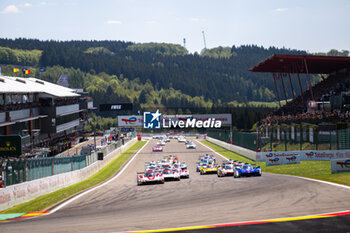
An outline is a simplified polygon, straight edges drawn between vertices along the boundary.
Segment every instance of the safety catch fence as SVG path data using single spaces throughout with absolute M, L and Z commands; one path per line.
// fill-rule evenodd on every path
M 86 167 L 94 163 L 98 160 L 98 153 L 102 153 L 106 155 L 121 146 L 129 140 L 125 140 L 117 143 L 113 143 L 103 148 L 99 151 L 93 152 L 89 155 L 77 155 L 61 157 L 47 157 L 37 158 L 19 159 L 7 160 L 2 163 L 2 175 L 5 186 L 8 186 L 24 182 L 46 177 L 63 173 L 81 169 Z

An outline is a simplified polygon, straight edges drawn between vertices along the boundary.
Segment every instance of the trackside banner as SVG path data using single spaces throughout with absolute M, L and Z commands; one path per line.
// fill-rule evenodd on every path
M 300 152 L 301 160 L 306 161 L 319 160 L 328 161 L 334 159 L 338 159 L 349 158 L 350 156 L 350 150 L 336 150 L 332 151 L 302 151 Z
M 298 152 L 287 152 L 283 153 L 275 152 L 269 152 L 271 153 L 266 153 L 265 156 L 266 166 L 282 165 L 295 164 L 299 164 L 300 162 L 300 156 Z
M 257 152 L 256 155 L 256 160 L 259 161 L 266 161 L 277 158 L 281 158 L 292 156 L 298 156 L 301 162 L 302 161 L 329 161 L 333 159 L 339 159 L 350 158 L 350 150 L 342 150 L 326 151 L 322 151 L 317 150 L 313 151 L 291 151 L 269 152 Z M 277 159 L 276 160 L 275 164 L 276 162 L 277 164 Z
M 332 159 L 331 162 L 331 169 L 332 173 L 350 172 L 350 156 L 349 158 L 341 159 Z
M 139 115 L 129 115 L 127 116 L 118 116 L 118 127 L 139 127 L 143 125 L 143 117 Z

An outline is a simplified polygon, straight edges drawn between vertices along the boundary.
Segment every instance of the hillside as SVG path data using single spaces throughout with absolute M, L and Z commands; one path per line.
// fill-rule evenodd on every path
M 9 59 L 0 52 L 0 64 L 29 65 L 51 67 L 56 65 L 68 68 L 72 67 L 91 74 L 97 74 L 103 72 L 109 75 L 123 76 L 131 80 L 139 80 L 141 84 L 145 84 L 148 79 L 155 90 L 168 89 L 172 88 L 192 97 L 202 97 L 207 101 L 226 103 L 233 101 L 243 102 L 256 101 L 275 101 L 273 81 L 268 74 L 260 74 L 249 72 L 248 69 L 260 61 L 275 53 L 292 54 L 306 54 L 305 51 L 282 49 L 271 47 L 267 49 L 253 45 L 236 47 L 220 47 L 203 51 L 202 54 L 189 54 L 186 49 L 179 45 L 149 43 L 141 44 L 119 41 L 68 41 L 64 42 L 54 41 L 43 41 L 28 39 L 18 39 L 14 40 L 0 39 L 0 46 L 22 51 L 38 50 L 42 52 L 38 63 L 28 62 Z M 82 83 L 78 82 L 76 87 L 82 87 Z

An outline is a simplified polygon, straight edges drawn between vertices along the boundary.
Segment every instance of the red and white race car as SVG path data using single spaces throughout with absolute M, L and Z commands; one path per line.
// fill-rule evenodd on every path
M 188 168 L 187 170 L 187 166 L 186 168 L 182 168 L 181 170 L 180 177 L 183 178 L 189 178 L 189 174 L 190 175 Z
M 172 155 L 169 155 L 164 157 L 165 158 L 169 161 L 170 165 L 171 164 L 178 162 L 178 160 L 177 156 Z
M 155 172 L 151 170 L 144 172 L 137 172 L 137 185 L 140 185 L 150 183 L 164 183 L 164 178 L 162 174 L 158 172 Z
M 171 169 L 164 169 L 162 173 L 162 174 L 164 178 L 164 180 L 175 180 L 179 181 L 180 179 L 180 173 L 176 171 L 174 171 Z
M 163 147 L 161 146 L 157 146 L 159 145 L 155 146 L 152 148 L 153 153 L 154 152 L 156 152 L 161 151 L 159 152 L 163 151 Z
M 168 167 L 170 164 L 168 160 L 166 159 L 162 159 L 161 162 L 161 166 L 164 167 Z

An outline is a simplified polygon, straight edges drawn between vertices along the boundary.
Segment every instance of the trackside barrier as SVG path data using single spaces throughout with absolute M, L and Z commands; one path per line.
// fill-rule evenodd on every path
M 265 161 L 277 158 L 281 158 L 295 156 L 300 157 L 300 161 L 329 161 L 333 159 L 340 159 L 349 158 L 350 156 L 350 150 L 344 150 L 324 151 L 316 150 L 314 151 L 291 151 L 269 152 L 257 152 L 257 161 Z
M 350 172 L 350 156 L 349 158 L 339 159 L 332 159 L 331 162 L 331 169 L 332 173 L 339 173 L 346 172 Z
M 38 179 L 9 186 L 5 188 L 0 189 L 0 211 L 7 209 L 11 207 L 34 199 L 38 197 L 72 185 L 82 181 L 88 178 L 93 175 L 99 171 L 133 143 L 136 142 L 136 138 L 129 141 L 115 150 L 114 150 L 116 145 L 108 147 L 105 151 L 107 154 L 102 161 L 97 161 L 97 152 L 96 155 L 96 161 L 94 156 L 90 158 L 90 162 L 95 161 L 89 166 L 85 167 L 82 160 L 79 166 L 84 166 L 84 168 Z M 63 165 L 57 170 L 63 171 L 67 169 L 67 165 Z M 68 164 L 71 166 L 71 163 Z
M 252 150 L 248 149 L 235 145 L 230 144 L 207 136 L 206 139 L 208 141 L 223 148 L 238 154 L 249 159 L 256 161 L 256 152 Z
M 291 153 L 287 156 L 279 157 L 274 157 L 266 158 L 266 166 L 283 165 L 296 164 L 300 164 L 300 157 L 298 153 Z
M 109 154 L 109 153 L 122 145 L 120 141 L 116 143 L 112 143 L 101 148 L 101 150 L 93 152 L 89 155 L 78 155 L 59 157 L 52 157 L 36 158 L 22 159 L 8 160 L 4 163 L 3 170 L 3 178 L 5 186 L 8 186 L 24 182 L 42 178 L 49 176 L 55 175 L 84 168 L 97 161 L 97 156 L 99 152 L 103 152 L 105 154 Z

